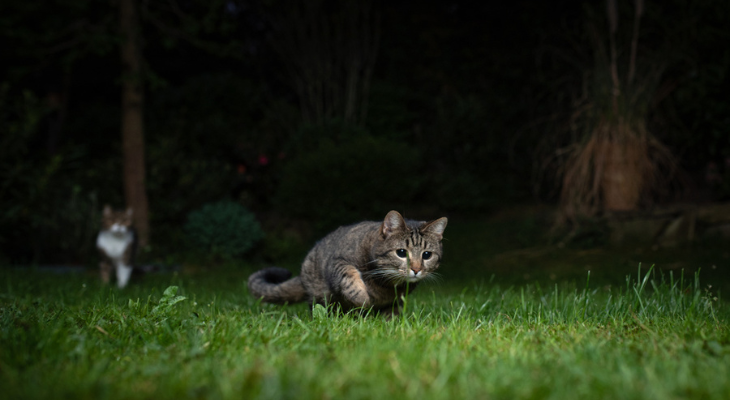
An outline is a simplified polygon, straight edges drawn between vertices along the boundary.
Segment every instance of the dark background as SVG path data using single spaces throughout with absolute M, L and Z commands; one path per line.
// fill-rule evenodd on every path
M 307 118 L 294 78 L 310 58 L 322 57 L 301 44 L 291 51 L 293 19 L 317 25 L 317 18 L 338 20 L 350 2 L 319 2 L 315 18 L 305 14 L 305 1 L 139 2 L 145 77 L 145 152 L 152 242 L 143 259 L 176 261 L 168 255 L 189 252 L 183 227 L 190 212 L 210 203 L 229 198 L 246 206 L 261 222 L 267 237 L 254 256 L 269 260 L 306 244 L 336 225 L 367 219 L 381 219 L 390 208 L 402 211 L 407 217 L 431 219 L 446 215 L 455 220 L 477 218 L 517 204 L 558 204 L 560 167 L 551 162 L 557 152 L 575 140 L 570 125 L 588 75 L 600 65 L 597 43 L 609 43 L 606 3 L 579 1 L 469 1 L 374 2 L 367 32 L 378 31 L 377 48 L 369 55 L 373 68 L 357 109 L 361 118 L 348 119 L 338 109 L 323 118 Z M 0 263 L 90 263 L 95 259 L 93 244 L 103 203 L 123 208 L 119 42 L 116 2 L 58 0 L 45 2 L 7 1 L 0 8 L 0 175 Z M 730 3 L 723 1 L 647 1 L 641 21 L 638 53 L 644 79 L 654 85 L 645 116 L 647 129 L 671 150 L 681 168 L 681 189 L 654 199 L 652 204 L 724 201 L 730 194 Z M 618 0 L 617 44 L 621 61 L 628 55 L 635 3 Z M 357 31 L 344 36 L 356 44 L 363 38 Z M 333 35 L 324 35 L 323 43 L 334 43 Z M 353 44 L 352 57 L 364 54 Z M 330 81 L 342 91 L 342 79 Z

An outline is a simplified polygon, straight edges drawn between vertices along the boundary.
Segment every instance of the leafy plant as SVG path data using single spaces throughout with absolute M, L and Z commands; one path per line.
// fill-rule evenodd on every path
M 260 225 L 253 214 L 240 204 L 230 201 L 222 201 L 216 203 L 208 204 L 197 210 L 190 213 L 185 226 L 185 232 L 190 242 L 195 246 L 216 256 L 228 259 L 241 256 L 253 247 L 264 235 Z
M 333 140 L 325 140 L 313 151 L 302 154 L 284 168 L 279 189 L 274 204 L 283 212 L 291 216 L 315 219 L 317 230 L 327 230 L 337 225 L 369 218 L 382 218 L 388 210 L 401 208 L 412 201 L 422 183 L 418 176 L 419 154 L 414 148 L 403 143 L 363 134 L 339 143 Z
M 31 91 L 22 91 L 16 98 L 11 98 L 9 85 L 3 83 L 0 87 L 0 132 L 8 132 L 0 136 L 0 226 L 0 253 L 11 262 L 59 263 L 64 262 L 84 263 L 88 261 L 95 252 L 93 248 L 93 236 L 98 229 L 98 209 L 96 192 L 86 189 L 83 179 L 88 173 L 87 169 L 79 167 L 84 154 L 82 146 L 66 146 L 53 153 L 36 151 L 34 144 L 40 134 L 41 122 L 49 110 Z
M 151 97 L 149 127 L 156 135 L 150 135 L 147 143 L 148 181 L 151 208 L 155 210 L 153 223 L 167 225 L 181 223 L 178 218 L 198 208 L 216 198 L 223 198 L 235 188 L 243 185 L 250 172 L 244 174 L 236 170 L 236 166 L 242 164 L 262 152 L 271 154 L 279 150 L 276 142 L 281 141 L 282 129 L 271 122 L 285 120 L 283 116 L 272 117 L 261 87 L 238 77 L 224 74 L 203 75 L 189 78 L 186 83 L 155 92 Z
M 178 288 L 177 286 L 168 286 L 163 293 L 162 297 L 159 301 L 158 305 L 152 309 L 152 314 L 161 314 L 166 312 L 170 312 L 176 304 L 187 299 L 183 296 L 177 296 Z

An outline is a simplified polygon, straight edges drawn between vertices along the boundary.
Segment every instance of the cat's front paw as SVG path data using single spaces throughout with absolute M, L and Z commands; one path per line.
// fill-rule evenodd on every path
M 372 306 L 372 303 L 368 294 L 366 291 L 361 291 L 356 293 L 350 297 L 350 301 L 352 302 L 355 307 L 367 308 Z
M 347 301 L 351 303 L 353 307 L 368 307 L 373 306 L 365 284 L 361 277 L 360 272 L 353 268 L 347 271 L 340 284 L 342 294 Z

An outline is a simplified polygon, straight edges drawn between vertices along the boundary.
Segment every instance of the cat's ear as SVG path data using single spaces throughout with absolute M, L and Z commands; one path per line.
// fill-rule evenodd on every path
M 112 209 L 110 205 L 106 204 L 103 209 L 103 216 L 106 217 L 107 217 L 111 216 L 112 212 Z
M 444 231 L 447 225 L 448 220 L 445 216 L 436 220 L 432 221 L 428 223 L 420 229 L 422 233 L 426 234 L 430 234 L 436 236 L 440 240 L 442 239 Z
M 393 210 L 388 213 L 385 218 L 381 227 L 381 232 L 382 236 L 386 238 L 397 232 L 405 230 L 406 226 L 405 220 L 398 212 Z

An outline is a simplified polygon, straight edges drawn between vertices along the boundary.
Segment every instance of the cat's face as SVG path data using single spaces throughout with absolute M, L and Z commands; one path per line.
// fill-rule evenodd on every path
M 109 231 L 113 233 L 121 235 L 129 231 L 132 224 L 132 217 L 133 213 L 131 207 L 124 211 L 113 210 L 110 206 L 106 205 L 104 208 L 102 215 L 102 224 L 101 229 Z
M 377 274 L 394 283 L 415 282 L 434 277 L 433 273 L 439 266 L 442 255 L 442 246 L 441 242 L 447 222 L 447 218 L 441 218 L 428 223 L 422 222 L 417 223 L 411 222 L 407 223 L 399 213 L 391 211 L 386 217 L 381 228 L 381 235 L 383 240 L 377 247 L 375 252 L 379 268 Z

